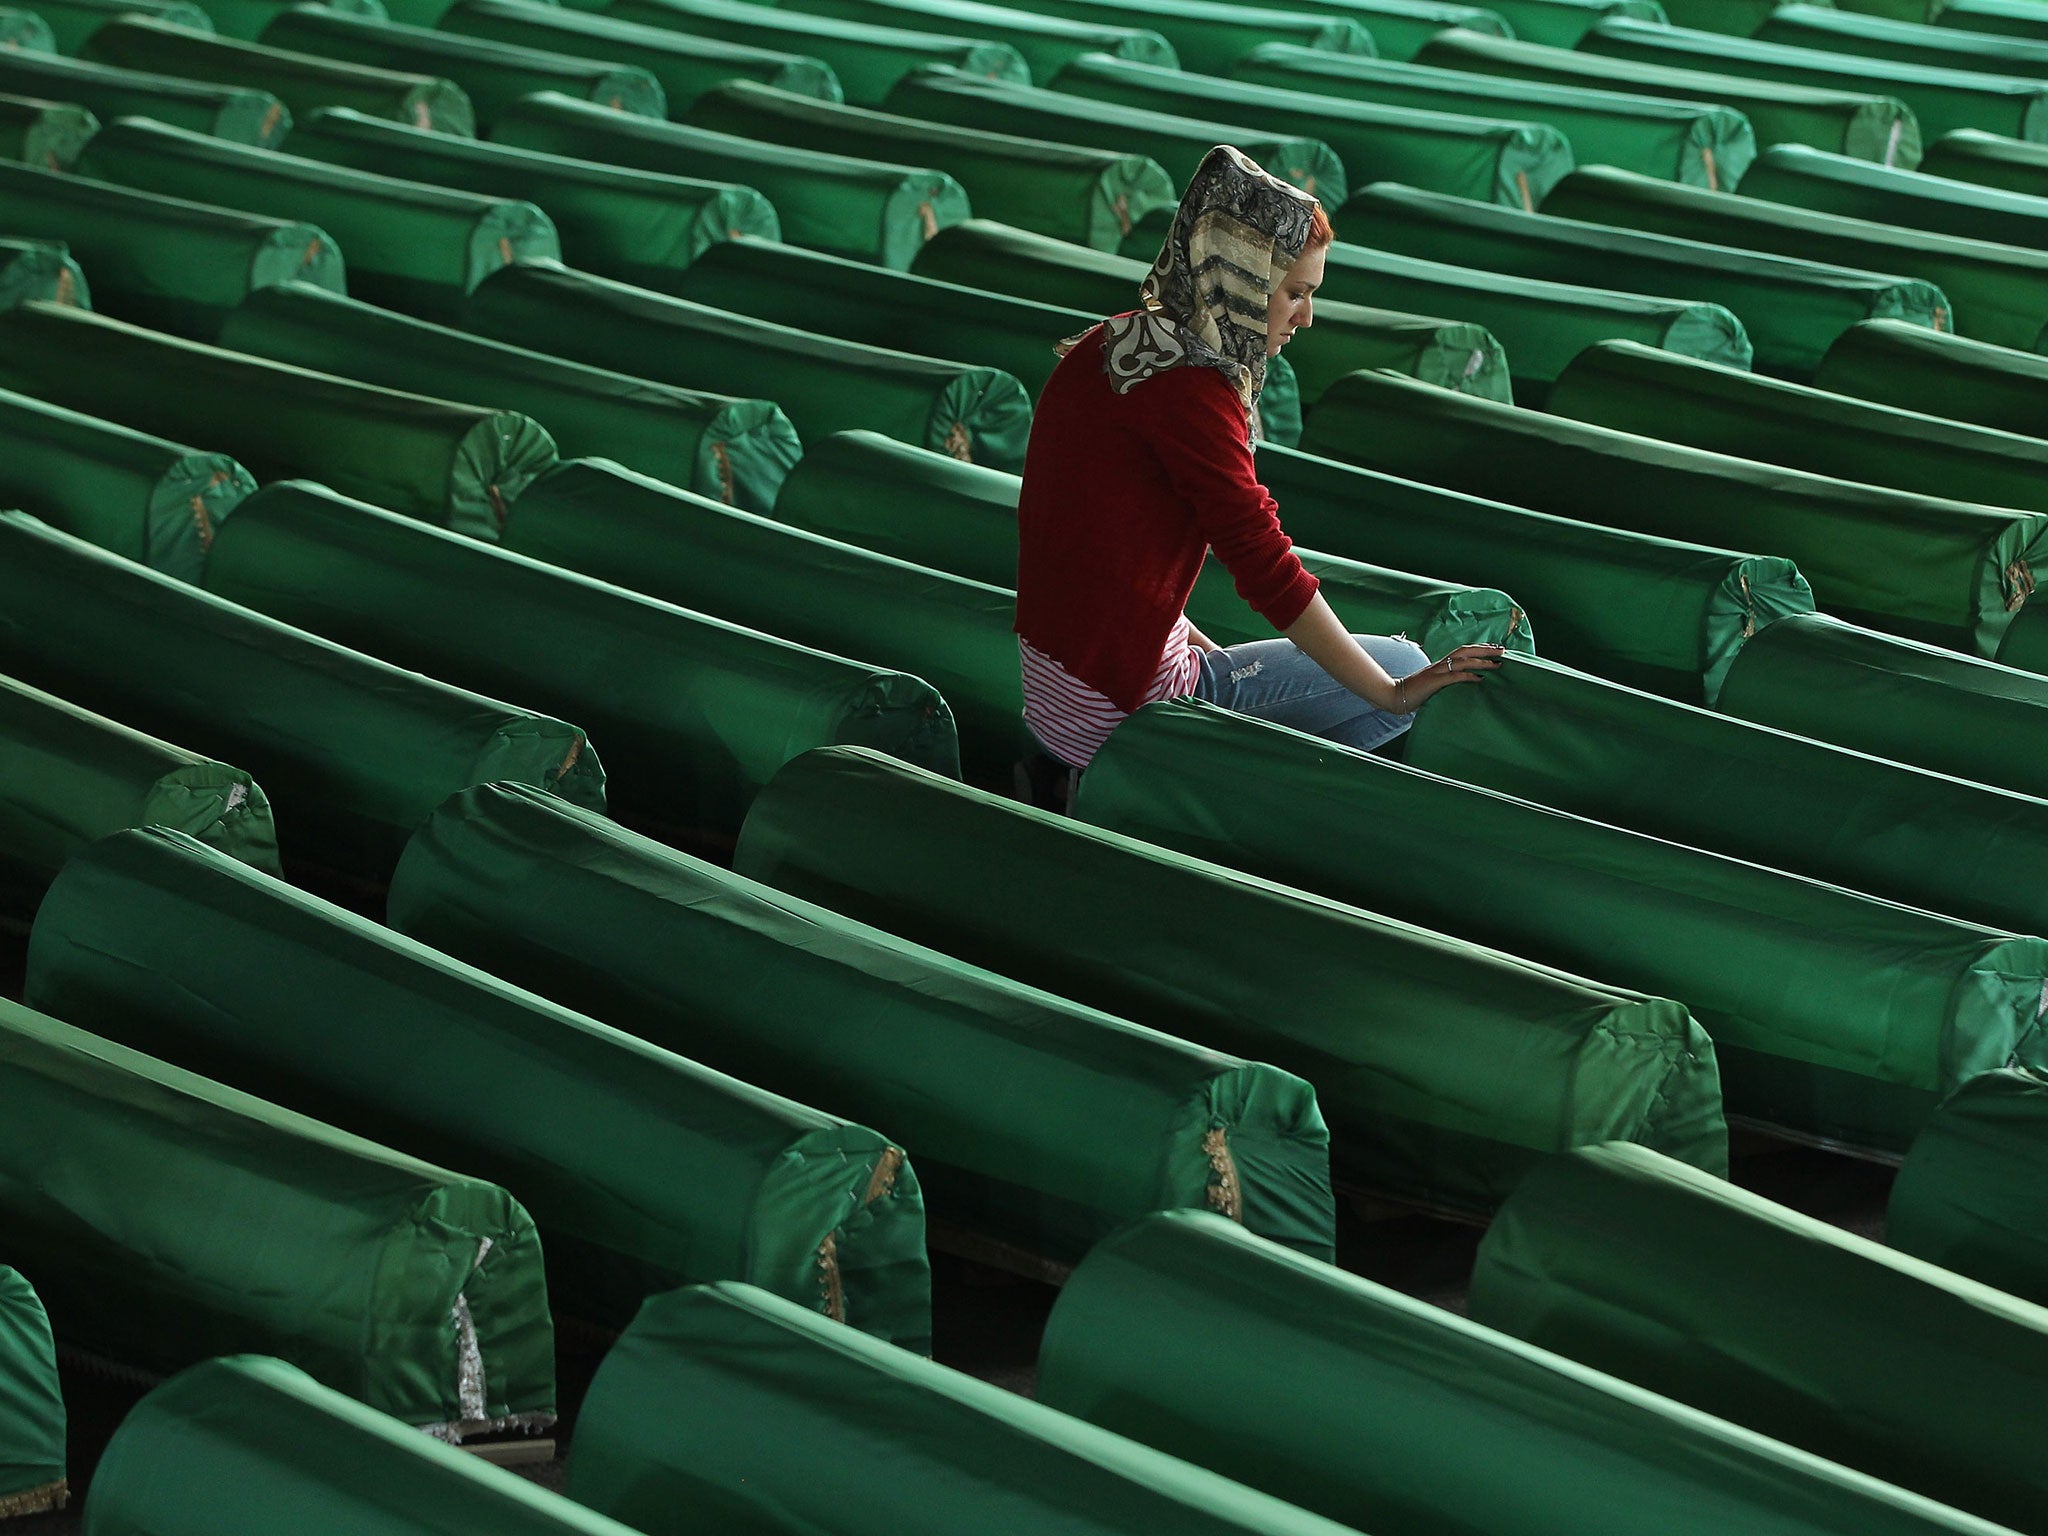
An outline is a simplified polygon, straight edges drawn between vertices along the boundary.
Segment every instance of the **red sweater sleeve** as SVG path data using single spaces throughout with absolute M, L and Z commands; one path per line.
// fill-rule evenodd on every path
M 1317 579 L 1303 567 L 1279 521 L 1277 504 L 1256 476 L 1251 448 L 1246 440 L 1244 411 L 1236 392 L 1224 375 L 1213 368 L 1186 366 L 1161 374 L 1131 393 L 1148 408 L 1148 428 L 1168 478 L 1222 565 L 1232 576 L 1238 594 L 1275 629 L 1284 631 L 1300 617 L 1320 588 Z

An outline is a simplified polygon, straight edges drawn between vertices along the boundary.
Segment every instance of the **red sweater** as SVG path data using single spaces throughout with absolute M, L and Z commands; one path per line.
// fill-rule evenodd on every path
M 1245 601 L 1279 631 L 1293 625 L 1319 590 L 1279 526 L 1277 505 L 1256 477 L 1243 408 L 1233 385 L 1215 368 L 1183 364 L 1116 394 L 1104 373 L 1100 327 L 1079 342 L 1055 370 L 1039 399 L 1030 434 L 1018 512 L 1020 532 L 1016 631 L 1035 648 L 1126 712 L 1137 709 L 1160 668 L 1164 646 L 1190 595 L 1206 551 L 1213 549 Z

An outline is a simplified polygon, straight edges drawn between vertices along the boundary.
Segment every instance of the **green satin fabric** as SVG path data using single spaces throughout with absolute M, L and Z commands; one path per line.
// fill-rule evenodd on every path
M 1951 23 L 1931 32 L 1925 23 L 1808 4 L 1783 5 L 1751 35 L 1760 42 L 1790 44 L 1838 56 L 1827 62 L 1839 68 L 1842 55 L 1939 67 L 1994 76 L 2040 78 L 2048 75 L 2048 48 L 2038 41 L 1956 29 L 1966 23 Z
M 1909 12 L 1897 19 L 1921 21 L 1975 33 L 2048 41 L 2048 21 L 2029 0 L 1951 0 L 1938 5 L 1932 0 L 1889 0 L 1880 13 L 1890 16 L 1899 11 Z
M 275 146 L 289 129 L 291 118 L 283 103 L 268 91 L 204 83 L 170 75 L 134 71 L 67 57 L 0 50 L 0 90 L 31 98 L 76 103 L 105 123 L 133 114 L 247 143 Z
M 86 142 L 98 131 L 99 121 L 83 106 L 12 95 L 0 96 L 0 157 L 52 171 L 70 170 Z
M 1937 1531 L 1994 1536 L 1992 1527 L 1346 1272 L 1280 1250 L 1207 1215 L 1173 1212 L 1134 1223 L 1095 1250 L 1059 1295 L 1040 1351 L 1039 1400 L 1358 1528 L 1433 1536 L 1505 1530 L 1536 1536 L 1639 1536 L 1647 1510 L 1669 1536 L 1866 1536 L 1929 1536 Z
M 538 784 L 592 808 L 603 808 L 604 771 L 581 729 L 378 663 L 100 551 L 18 513 L 0 513 L 0 671 L 81 707 L 255 773 L 281 811 L 284 854 L 372 879 L 385 879 L 408 834 L 446 795 L 475 783 L 509 780 Z
M 131 6 L 122 0 L 37 0 L 33 13 L 46 23 L 57 51 L 73 56 L 94 31 L 120 16 L 141 14 L 204 32 L 217 30 L 211 17 L 193 0 L 140 0 Z
M 202 0 L 216 31 L 227 37 L 253 41 L 273 19 L 296 6 L 297 0 Z M 378 0 L 321 0 L 322 5 L 337 12 L 374 20 L 385 19 L 386 7 Z M 110 0 L 117 8 L 121 0 Z
M 1994 659 L 2002 665 L 2039 675 L 2048 675 L 2048 605 L 2034 605 L 2021 610 L 2008 627 Z
M 1045 81 L 1083 53 L 1096 52 L 1174 67 L 1180 62 L 1172 47 L 1155 29 L 1063 19 L 978 0 L 785 0 L 777 9 L 784 14 L 805 14 L 917 29 L 941 26 L 1008 43 L 1025 59 L 1034 80 Z
M 2048 358 L 1897 322 L 1870 322 L 1851 327 L 1836 340 L 1814 378 L 1816 386 L 1831 392 L 2031 437 L 2041 432 L 2043 402 L 2048 396 Z
M 919 1348 L 930 1334 L 922 1208 L 916 1180 L 902 1153 L 877 1133 L 748 1085 L 514 987 L 172 833 L 150 829 L 115 835 L 69 863 L 44 902 L 31 937 L 25 993 L 37 1006 L 128 1043 L 144 1042 L 240 1088 L 437 1161 L 474 1169 L 514 1190 L 542 1227 L 552 1300 L 573 1314 L 610 1327 L 623 1326 L 646 1295 L 701 1280 L 739 1278 Z
M 2048 146 L 1973 130 L 1959 130 L 1936 139 L 1928 148 L 1927 171 L 1947 182 L 1967 183 L 2038 197 L 2048 192 Z
M 1970 1527 L 2041 1531 L 2044 1474 L 2027 1448 L 2038 1439 L 2043 1411 L 2032 1385 L 2048 1358 L 2048 1312 L 1638 1148 L 1616 1144 L 1557 1159 L 1527 1180 L 1501 1211 L 1480 1249 L 1469 1298 L 1474 1319 L 1973 1516 Z
M 2048 1077 L 2024 1067 L 1982 1072 L 1951 1095 L 1916 1139 L 1892 1187 L 1885 1218 L 1885 1239 L 1891 1247 L 2035 1304 L 2048 1303 L 2048 1196 L 2044 1196 L 2043 1126 L 2048 1124 Z
M 260 1348 L 287 1358 L 324 1382 L 403 1422 L 458 1433 L 510 1415 L 554 1416 L 553 1332 L 537 1232 L 522 1205 L 498 1185 L 436 1167 L 12 1002 L 0 1003 L 0 1097 L 10 1129 L 0 1175 L 11 1257 L 30 1273 L 64 1343 L 150 1373 L 170 1372 L 217 1354 Z M 456 1307 L 466 1303 L 482 1374 L 466 1394 Z M 126 836 L 167 841 L 178 835 L 150 830 Z
M 1373 53 L 1376 39 L 1354 15 L 1335 16 L 1283 5 L 1250 5 L 1231 0 L 1029 0 L 1017 9 L 1073 21 L 1156 31 L 1170 43 L 1181 65 L 1193 74 L 1220 75 L 1249 49 L 1263 42 L 1282 40 L 1335 51 Z M 1445 13 L 1438 26 L 1479 21 L 1486 13 L 1467 6 L 1435 6 L 1423 1 L 1421 14 Z M 1392 14 L 1402 10 L 1400 0 L 1394 0 Z
M 11 1268 L 0 1266 L 0 1511 L 29 1513 L 61 1502 L 65 1490 L 67 1421 L 49 1322 L 41 1302 L 27 1279 Z

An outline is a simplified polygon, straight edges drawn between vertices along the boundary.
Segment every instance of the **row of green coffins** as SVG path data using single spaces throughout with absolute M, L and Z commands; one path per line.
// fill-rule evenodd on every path
M 0 1265 L 0 1519 L 36 1514 L 63 1506 L 69 1496 L 66 1474 L 66 1413 L 57 1372 L 53 1340 L 47 1315 L 30 1282 L 15 1270 Z
M 66 101 L 82 107 L 104 122 L 135 114 L 244 143 L 276 147 L 288 132 L 293 118 L 282 102 L 269 91 L 136 71 L 80 59 L 0 49 L 0 90 L 31 99 Z

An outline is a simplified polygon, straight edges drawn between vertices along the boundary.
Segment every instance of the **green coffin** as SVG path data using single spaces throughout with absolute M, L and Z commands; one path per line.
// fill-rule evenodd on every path
M 452 798 L 415 836 L 392 884 L 388 919 L 405 934 L 748 1082 L 884 1126 L 918 1150 L 919 1178 L 936 1221 L 1066 1264 L 1129 1217 L 1164 1208 L 1218 1209 L 1283 1244 L 1329 1258 L 1334 1239 L 1326 1131 L 1309 1085 L 1276 1069 L 1217 1054 L 1001 978 L 792 898 L 514 786 L 487 786 Z
M 601 59 L 643 70 L 660 82 L 670 110 L 678 114 L 703 91 L 734 79 L 754 80 L 792 92 L 837 102 L 842 89 L 831 67 L 817 57 L 735 43 L 685 37 L 669 31 L 552 5 L 534 5 L 521 0 L 460 0 L 432 25 L 454 34 Z
M 1415 768 L 1695 848 L 1702 848 L 1998 929 L 2030 935 L 2048 930 L 2048 888 L 2009 873 L 2048 856 L 2048 803 L 1840 748 L 1708 710 L 1687 707 L 1546 663 L 1531 661 L 1507 666 L 1481 687 L 1455 687 L 1432 701 L 1408 734 L 1404 762 Z
M 1269 133 L 1296 134 L 1325 141 L 1342 160 L 1350 187 L 1391 179 L 1525 209 L 1533 208 L 1573 164 L 1571 148 L 1557 129 L 1505 115 L 1472 116 L 1386 107 L 1245 81 L 1204 77 L 1144 64 L 1091 55 L 1066 68 L 1052 83 L 1058 90 L 1094 102 L 1254 123 Z M 977 212 L 1000 216 L 977 200 Z M 1334 213 L 1340 200 L 1325 198 Z
M 1647 1151 L 1617 1144 L 1558 1158 L 1529 1178 L 1503 1208 L 1479 1250 L 1469 1303 L 1475 1320 L 1974 1516 L 2027 1531 L 2041 1531 L 2044 1472 L 2028 1448 L 2039 1438 L 2043 1410 L 2033 1386 L 2048 1363 L 2048 1312 Z
M 1304 450 L 1394 474 L 1633 531 L 1739 549 L 1760 549 L 1796 561 L 1826 609 L 1989 656 L 2032 584 L 2031 568 L 2048 554 L 2048 520 L 2033 514 L 1841 481 L 1427 388 L 1388 374 L 1356 374 L 1334 386 L 1320 402 L 1304 442 Z
M 1335 1174 L 1405 1200 L 1469 1212 L 1487 1209 L 1552 1150 L 1618 1137 L 1639 1139 L 1714 1169 L 1726 1167 L 1725 1135 L 1711 1041 L 1679 1004 L 1590 982 L 1016 805 L 865 753 L 836 748 L 797 759 L 756 802 L 734 860 L 739 872 L 1023 981 L 1205 1045 L 1268 1061 L 1309 1078 L 1332 1130 Z
M 1789 4 L 1780 6 L 1753 35 L 1759 42 L 1791 45 L 1832 54 L 1831 67 L 1845 56 L 1941 67 L 1949 70 L 2040 79 L 2048 76 L 2048 42 L 1958 30 L 1953 23 L 1934 29 L 1923 23 L 1806 4 Z
M 544 1225 L 550 1292 L 558 1305 L 604 1326 L 621 1327 L 646 1295 L 700 1280 L 743 1279 L 886 1337 L 923 1347 L 929 1341 L 929 1291 L 917 1182 L 901 1151 L 873 1132 L 752 1087 L 517 988 L 175 834 L 149 829 L 112 836 L 70 862 L 38 910 L 24 993 L 37 1007 L 165 1053 L 245 1089 L 422 1155 L 473 1167 L 513 1188 Z
M 57 172 L 70 169 L 84 145 L 99 128 L 98 120 L 84 106 L 16 95 L 0 95 L 0 157 Z
M 230 37 L 253 41 L 269 23 L 284 11 L 296 8 L 300 0 L 200 0 L 219 32 Z M 388 13 L 382 0 L 310 0 L 326 9 L 376 20 L 384 19 Z M 118 5 L 121 0 L 110 0 Z
M 487 126 L 512 100 L 537 91 L 559 91 L 609 108 L 659 118 L 666 116 L 666 97 L 659 82 L 645 69 L 577 55 L 574 50 L 554 51 L 519 46 L 347 14 L 314 5 L 300 5 L 281 12 L 260 34 L 265 45 L 357 64 L 446 76 L 468 93 L 481 123 Z
M 1764 202 L 1940 234 L 2035 249 L 2048 246 L 2048 198 L 1970 184 L 1936 173 L 1899 171 L 1801 146 L 1779 145 L 1755 163 L 1741 185 L 1742 194 Z M 2048 146 L 2042 146 L 2041 164 L 2048 165 Z
M 1048 1409 L 979 1379 L 875 1341 L 843 1338 L 785 1302 L 749 1286 L 718 1284 L 652 1297 L 604 1359 L 581 1415 L 569 1489 L 574 1497 L 653 1536 L 686 1536 L 699 1531 L 831 1531 L 840 1536 L 944 1536 L 982 1524 L 1011 1536 L 1148 1536 L 1168 1530 L 1202 1536 L 1347 1536 L 1338 1526 L 1216 1475 Z
M 31 302 L 47 302 L 91 309 L 90 297 L 83 271 L 69 255 L 68 247 L 61 240 L 0 237 L 0 310 Z
M 66 859 L 94 840 L 125 827 L 158 825 L 180 830 L 266 873 L 280 874 L 276 833 L 268 798 L 247 772 L 162 741 L 9 678 L 0 677 L 0 738 L 6 745 L 10 773 L 0 791 L 0 905 L 10 917 L 26 922 Z
M 2048 982 L 2048 940 L 2025 939 L 1519 801 L 1190 700 L 1150 706 L 1118 727 L 1083 778 L 1075 814 L 1117 833 L 1458 936 L 1543 964 L 1682 1000 L 1713 1038 L 1729 1114 L 1850 1146 L 1902 1152 L 1942 1097 L 1974 1072 L 2008 1060 L 2025 1045 Z M 1470 871 L 1485 868 L 1487 900 L 1471 901 Z M 1231 792 L 1249 782 L 1261 786 L 1257 798 Z
M 199 581 L 217 523 L 257 486 L 252 476 L 226 454 L 206 453 L 18 394 L 0 389 L 0 505 L 18 507 L 73 535 L 185 581 Z
M 444 77 L 329 61 L 320 57 L 202 33 L 146 18 L 119 19 L 93 33 L 82 53 L 88 60 L 130 69 L 270 92 L 299 116 L 323 106 L 341 106 L 464 137 L 475 133 L 473 105 L 460 87 Z
M 1486 8 L 1509 23 L 1509 35 L 1539 44 L 1574 47 L 1594 25 L 1607 18 L 1628 17 L 1659 24 L 1668 20 L 1660 0 L 1486 0 Z
M 1097 322 L 1098 313 L 1057 307 L 790 246 L 747 241 L 716 245 L 663 286 L 677 296 L 727 311 L 864 344 L 998 368 L 1018 380 L 1031 395 L 1041 390 L 1059 360 L 1055 342 L 1085 332 Z M 1324 323 L 1320 306 L 1315 317 L 1318 328 Z
M 0 90 L 36 98 L 78 104 L 104 122 L 136 114 L 236 141 L 274 147 L 284 136 L 292 121 L 281 100 L 265 90 L 205 83 L 169 74 L 139 72 L 77 59 L 0 49 Z
M 1312 399 L 1335 378 L 1361 368 L 1388 368 L 1448 388 L 1504 400 L 1508 392 L 1508 358 L 1484 326 L 1320 298 L 1312 327 L 1296 335 L 1285 356 L 1298 376 L 1296 387 Z M 1084 330 L 1099 317 L 1134 309 L 1151 260 L 1100 252 L 992 222 L 973 220 L 940 233 L 918 256 L 913 269 L 920 275 L 1063 307 L 1087 317 Z M 1270 424 L 1278 375 L 1270 369 L 1260 408 Z M 1381 297 L 1376 287 L 1365 296 Z
M 1717 707 L 1737 717 L 1951 776 L 2048 799 L 2048 736 L 2048 678 L 1811 614 L 1781 620 L 1759 634 L 1730 671 Z
M 1919 14 L 1909 19 L 1929 19 L 1936 25 L 1978 33 L 2048 41 L 2048 18 L 2032 0 L 1950 0 L 1938 6 L 1930 1 L 1925 8 L 1931 15 Z
M 2023 608 L 2008 627 L 1995 658 L 2001 665 L 2048 676 L 2048 606 L 2038 605 L 2030 608 Z
M 688 388 L 722 392 L 742 387 L 774 399 L 807 439 L 860 426 L 953 456 L 1005 468 L 1020 467 L 1029 430 L 1031 400 L 1017 379 L 998 370 L 843 341 L 632 287 L 548 263 L 509 267 L 481 286 L 469 305 L 466 328 L 495 339 Z
M 1347 227 L 1362 228 L 1377 248 L 1502 273 L 1498 284 L 1517 278 L 1600 286 L 1660 297 L 1723 305 L 1741 319 L 1760 370 L 1809 379 L 1830 345 L 1846 328 L 1864 319 L 1898 317 L 1926 326 L 1946 328 L 1951 306 L 1940 288 L 1909 276 L 1745 250 L 1550 214 L 1566 205 L 1554 195 L 1542 217 L 1530 218 L 1512 211 L 1399 186 L 1381 184 L 1353 198 L 1344 211 Z M 1514 335 L 1501 332 L 1513 358 L 1521 355 Z M 1732 205 L 1738 199 L 1702 192 Z M 1590 336 L 1585 344 L 1612 337 Z
M 1834 343 L 1813 382 L 1828 391 L 2032 437 L 2048 437 L 2048 358 L 1890 321 L 1852 326 Z
M 565 455 L 613 457 L 640 471 L 725 502 L 759 511 L 768 507 L 801 449 L 793 426 L 772 402 L 705 394 L 563 360 L 411 319 L 299 283 L 258 291 L 231 316 L 220 337 L 224 348 L 392 389 L 439 396 L 467 392 L 542 422 Z
M 1533 82 L 1491 78 L 1460 71 L 1271 44 L 1253 51 L 1232 72 L 1250 83 L 1316 93 L 1383 107 L 1524 120 L 1552 128 L 1567 138 L 1576 162 L 1606 164 L 1712 188 L 1733 187 L 1757 153 L 1748 119 L 1732 108 Z
M 517 104 L 501 117 L 492 135 L 497 144 L 666 175 L 740 184 L 761 191 L 774 206 L 783 238 L 802 246 L 895 269 L 907 268 L 921 245 L 944 227 L 969 217 L 967 194 L 953 178 L 939 170 L 797 149 L 703 129 L 630 117 L 557 95 L 542 94 Z
M 828 654 L 611 586 L 401 519 L 304 482 L 280 482 L 248 501 L 246 525 L 218 541 L 206 584 L 213 593 L 342 644 L 434 677 L 562 711 L 598 734 L 617 777 L 611 800 L 624 815 L 719 846 L 730 844 L 752 795 L 785 760 L 815 745 L 867 744 L 948 773 L 959 768 L 953 721 L 945 701 L 922 678 L 843 658 L 855 637 Z M 551 557 L 526 527 L 561 498 L 543 481 L 510 549 Z
M 500 1536 L 633 1536 L 624 1527 L 472 1454 L 442 1445 L 323 1387 L 283 1361 L 247 1355 L 208 1360 L 158 1387 L 127 1415 L 96 1466 L 91 1521 L 95 1536 L 271 1536 L 286 1529 L 305 1536 L 471 1536 L 483 1529 Z
M 201 338 L 213 337 L 226 314 L 255 288 L 297 279 L 339 292 L 344 290 L 342 252 L 325 231 L 304 222 L 247 214 L 0 161 L 0 224 L 10 235 L 62 242 L 82 269 L 89 269 L 93 296 L 100 308 L 136 322 Z
M 0 385 L 173 439 L 219 444 L 263 480 L 304 473 L 395 511 L 485 538 L 496 538 L 507 506 L 536 474 L 557 460 L 555 445 L 541 425 L 518 413 L 400 393 L 164 336 L 75 309 L 35 304 L 0 313 Z
M 110 124 L 87 146 L 78 168 L 81 174 L 128 187 L 279 217 L 309 217 L 342 244 L 351 291 L 385 307 L 448 319 L 458 314 L 464 297 L 488 275 L 515 261 L 557 258 L 562 250 L 549 216 L 529 201 L 480 195 L 301 158 L 131 118 Z
M 1979 128 L 2035 140 L 2048 139 L 2048 81 L 1939 67 L 1938 59 L 1923 56 L 1919 62 L 1902 62 L 1830 52 L 1785 41 L 1761 41 L 1632 20 L 1614 20 L 1598 25 L 1579 46 L 1588 53 L 1654 65 L 1720 72 L 1746 78 L 1839 91 L 1879 93 L 1898 99 L 1914 114 L 1926 136 L 1958 128 Z
M 1164 36 L 1188 71 L 1219 75 L 1252 48 L 1266 42 L 1284 41 L 1342 52 L 1373 52 L 1374 40 L 1356 19 L 1301 9 L 1243 3 L 1239 0 L 1028 0 L 1021 9 L 1068 20 L 1149 30 Z
M 1416 62 L 1454 70 L 1721 105 L 1740 112 L 1750 120 L 1759 146 L 1794 141 L 1910 169 L 1920 159 L 1921 129 L 1911 110 L 1895 97 L 1867 88 L 1840 90 L 1782 83 L 1700 68 L 1677 68 L 1459 31 L 1439 36 L 1417 56 Z
M 839 78 L 846 101 L 877 108 L 897 81 L 919 67 L 938 64 L 956 67 L 979 78 L 1030 83 L 1031 73 L 1021 53 L 1005 42 L 976 38 L 971 26 L 949 25 L 943 34 L 935 26 L 921 29 L 783 12 L 771 6 L 722 0 L 611 0 L 603 12 L 607 17 L 693 36 L 806 53 L 823 59 Z
M 783 0 L 777 9 L 785 15 L 803 14 L 924 30 L 939 26 L 1010 44 L 1025 59 L 1034 80 L 1047 80 L 1082 53 L 1097 52 L 1175 67 L 1179 60 L 1170 43 L 1154 29 L 1058 18 L 976 0 Z
M 713 245 L 745 236 L 772 243 L 782 234 L 774 206 L 752 187 L 625 168 L 413 129 L 340 109 L 321 109 L 296 128 L 290 153 L 329 164 L 496 197 L 531 197 L 556 226 L 565 257 L 574 264 L 641 286 L 667 281 Z
M 687 120 L 695 126 L 813 152 L 855 155 L 880 161 L 932 166 L 959 181 L 980 214 L 1099 249 L 1113 249 L 1148 210 L 1173 207 L 1177 199 L 1174 183 L 1157 163 L 1141 155 L 927 123 L 888 113 L 818 101 L 747 82 L 736 82 L 704 93 L 688 110 Z
M 833 741 L 877 747 L 941 772 L 964 771 L 978 783 L 1008 783 L 1012 765 L 1031 750 L 1025 731 L 1012 593 L 791 529 L 600 461 L 568 463 L 536 484 L 520 502 L 506 546 L 523 555 L 788 641 L 892 667 L 890 708 L 860 734 L 843 711 L 833 731 L 777 729 L 747 784 L 750 791 L 801 749 Z M 677 673 L 657 688 L 687 699 L 699 658 L 679 652 Z M 740 804 L 719 828 L 729 834 L 737 829 Z
M 1904 1536 L 1946 1531 L 1996 1536 L 1992 1527 L 1333 1267 L 1285 1251 L 1203 1214 L 1171 1212 L 1134 1223 L 1095 1250 L 1059 1295 L 1041 1349 L 1037 1390 L 1043 1402 L 1366 1531 L 1421 1533 L 1514 1532 L 1530 1536 L 1638 1536 L 1652 1527 L 1663 1536 Z
M 538 1232 L 519 1202 L 498 1185 L 433 1166 L 14 1003 L 0 1001 L 0 1101 L 9 1129 L 0 1175 L 10 1254 L 34 1280 L 64 1343 L 154 1375 L 218 1354 L 255 1348 L 277 1354 L 379 1411 L 447 1437 L 514 1425 L 542 1426 L 555 1418 L 553 1335 Z M 137 830 L 127 837 L 183 843 L 178 834 Z
M 1344 167 L 1328 144 L 1316 137 L 1286 134 L 1147 108 L 1088 101 L 1064 92 L 980 78 L 958 71 L 928 67 L 901 80 L 882 105 L 899 115 L 965 128 L 979 128 L 1147 156 L 1162 165 L 1177 186 L 1186 187 L 1203 158 L 1218 144 L 1229 143 L 1275 175 L 1335 207 L 1348 195 Z
M 505 780 L 537 784 L 593 808 L 603 808 L 603 770 L 581 729 L 376 662 L 104 553 L 16 512 L 0 516 L 0 671 L 130 727 L 248 768 L 282 807 L 292 857 L 384 879 L 410 831 L 447 795 L 472 784 Z
M 1556 384 L 1545 407 L 1552 413 L 1648 437 L 1848 480 L 1957 500 L 2048 513 L 2048 441 L 1854 399 L 1827 391 L 1701 363 L 1626 343 L 1605 343 L 1583 352 Z
M 127 15 L 145 15 L 201 31 L 216 30 L 211 16 L 192 0 L 98 0 L 35 0 L 33 12 L 47 24 L 57 51 L 74 55 L 94 31 L 116 18 Z
M 69 1497 L 66 1476 L 66 1415 L 48 1317 L 28 1280 L 14 1270 L 0 1266 L 0 1518 L 35 1514 L 62 1507 Z
M 1783 0 L 1661 0 L 1667 20 L 1678 26 L 1724 33 L 1740 37 L 1752 36 L 1780 6 Z M 1815 8 L 1835 5 L 1835 0 L 1812 0 Z
M 1885 1241 L 1898 1250 L 2037 1304 L 2048 1300 L 2048 1211 L 2043 1204 L 2043 1162 L 2048 1150 L 2048 1078 L 2033 1070 L 2009 1068 L 1981 1073 L 1950 1096 L 1915 1141 L 1892 1186 L 1885 1217 Z
M 1928 147 L 1927 171 L 1935 177 L 2039 197 L 2048 194 L 2048 147 L 1972 130 L 1964 130 L 1944 135 Z
M 1404 635 L 1435 657 L 1467 644 L 1503 644 L 1514 654 L 1535 654 L 1536 644 L 1531 621 L 1522 606 L 1499 589 L 1473 587 L 1302 549 L 1296 551 L 1304 567 L 1319 579 L 1322 593 L 1347 628 L 1355 633 Z M 1274 630 L 1237 595 L 1231 575 L 1212 559 L 1202 569 L 1185 610 L 1196 626 L 1222 646 L 1274 639 Z

